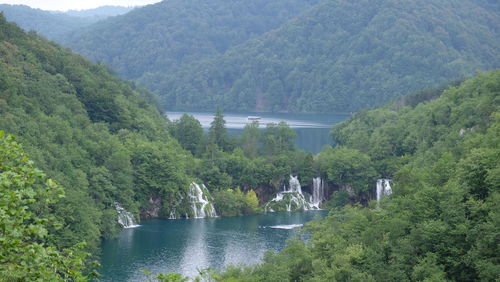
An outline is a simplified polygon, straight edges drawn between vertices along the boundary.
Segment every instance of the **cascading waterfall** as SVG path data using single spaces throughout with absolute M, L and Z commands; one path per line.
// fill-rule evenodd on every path
M 289 186 L 289 190 L 284 192 L 296 192 L 300 194 L 302 194 L 301 185 L 298 179 L 298 176 L 293 177 L 295 176 L 290 175 Z
M 325 199 L 324 183 L 322 179 L 319 177 L 315 177 L 317 178 L 313 178 L 313 191 L 312 195 L 311 206 L 317 209 L 318 209 L 321 204 Z
M 133 214 L 127 211 L 117 202 L 115 202 L 114 204 L 118 215 L 118 223 L 124 228 L 134 228 L 140 226 L 136 222 L 133 216 Z
M 169 217 L 169 219 L 175 219 L 177 218 L 176 214 L 176 210 L 174 209 L 170 212 Z
M 213 205 L 210 201 L 208 197 L 209 194 L 207 188 L 202 183 L 202 186 L 194 182 L 189 185 L 189 200 L 190 198 L 194 218 L 216 217 L 217 215 L 215 209 Z
M 285 186 L 281 192 L 277 193 L 275 197 L 264 206 L 265 212 L 273 212 L 277 210 L 284 210 L 288 211 L 297 210 L 304 210 L 319 209 L 319 205 L 322 200 L 315 204 L 314 199 L 312 202 L 310 198 L 308 201 L 302 192 L 301 185 L 298 179 L 298 176 L 294 176 L 290 175 L 288 191 Z M 323 198 L 320 196 L 323 192 L 318 192 L 318 199 Z
M 381 202 L 380 201 L 383 196 L 386 196 L 392 194 L 392 190 L 389 179 L 379 179 L 377 180 L 376 189 L 376 198 L 377 202 Z

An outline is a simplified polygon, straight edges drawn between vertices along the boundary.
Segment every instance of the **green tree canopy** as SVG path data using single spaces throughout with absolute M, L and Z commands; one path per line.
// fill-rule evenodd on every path
M 294 146 L 294 140 L 296 136 L 296 132 L 288 126 L 286 122 L 282 121 L 277 124 L 273 123 L 266 124 L 266 129 L 264 135 L 264 146 L 263 150 L 268 154 L 274 155 L 278 155 L 284 152 L 292 150 Z
M 225 121 L 221 108 L 217 107 L 216 113 L 209 129 L 209 142 L 216 145 L 223 150 L 227 150 L 229 147 L 227 130 L 225 125 L 226 121 Z
M 51 215 L 53 206 L 60 198 L 64 197 L 64 190 L 54 181 L 46 178 L 44 174 L 39 170 L 35 166 L 12 136 L 5 136 L 3 131 L 0 131 L 0 277 L 6 281 L 33 281 L 37 280 L 50 281 L 83 281 L 87 278 L 83 273 L 86 267 L 84 263 L 88 254 L 81 251 L 82 243 L 71 248 L 60 250 L 50 245 L 51 229 L 60 228 L 60 223 Z
M 170 131 L 174 138 L 176 138 L 184 149 L 190 151 L 194 155 L 197 151 L 202 143 L 204 134 L 203 129 L 199 121 L 192 116 L 187 114 L 183 114 L 180 119 L 173 122 Z

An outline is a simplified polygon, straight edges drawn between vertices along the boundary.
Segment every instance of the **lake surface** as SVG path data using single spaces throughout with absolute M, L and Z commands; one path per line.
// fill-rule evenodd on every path
M 268 123 L 278 123 L 283 120 L 292 128 L 296 131 L 297 135 L 295 142 L 296 146 L 305 151 L 315 154 L 321 151 L 322 147 L 326 145 L 333 145 L 329 132 L 333 125 L 346 119 L 351 116 L 348 114 L 302 114 L 280 113 L 260 113 L 244 112 L 242 113 L 223 113 L 227 128 L 229 134 L 238 135 L 242 133 L 245 125 L 252 122 L 248 120 L 248 116 L 260 116 L 260 126 L 263 130 Z M 199 120 L 204 129 L 208 129 L 214 117 L 214 113 L 200 112 L 167 112 L 167 117 L 171 120 L 177 120 L 185 113 L 192 115 Z
M 140 227 L 122 230 L 118 238 L 104 241 L 102 245 L 102 255 L 100 272 L 103 276 L 99 281 L 144 281 L 145 278 L 140 271 L 146 269 L 152 273 L 165 272 L 175 272 L 192 277 L 198 275 L 197 268 L 211 267 L 220 269 L 233 264 L 255 264 L 260 262 L 265 251 L 269 249 L 280 250 L 285 246 L 286 240 L 299 230 L 301 225 L 309 221 L 326 215 L 327 211 L 307 211 L 305 212 L 285 212 L 261 214 L 242 217 L 199 219 L 153 220 L 143 222 Z

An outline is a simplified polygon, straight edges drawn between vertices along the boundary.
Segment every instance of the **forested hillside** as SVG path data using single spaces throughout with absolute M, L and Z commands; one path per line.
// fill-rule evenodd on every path
M 108 64 L 124 77 L 135 80 L 161 96 L 163 105 L 170 109 L 196 109 L 213 110 L 217 104 L 228 110 L 285 111 L 309 112 L 352 111 L 381 104 L 391 99 L 422 88 L 473 75 L 476 70 L 492 69 L 500 66 L 500 15 L 497 4 L 487 1 L 471 0 L 457 1 L 432 0 L 399 2 L 390 0 L 364 1 L 235 1 L 180 1 L 174 0 L 144 7 L 126 15 L 93 25 L 78 33 L 65 44 L 93 60 Z
M 71 33 L 83 27 L 104 19 L 108 17 L 123 14 L 133 9 L 130 7 L 120 7 L 106 6 L 94 9 L 78 11 L 71 10 L 66 12 L 59 12 L 47 11 L 36 9 L 23 5 L 16 5 L 0 4 L 0 10 L 9 21 L 15 22 L 26 31 L 35 31 L 39 34 L 51 40 L 60 42 Z
M 284 123 L 266 125 L 265 130 L 260 131 L 258 123 L 249 124 L 240 138 L 229 136 L 224 125 L 223 115 L 220 111 L 207 135 L 197 120 L 187 115 L 177 122 L 168 122 L 154 104 L 155 99 L 151 93 L 121 80 L 110 74 L 105 66 L 92 63 L 32 33 L 25 33 L 19 27 L 0 18 L 0 130 L 15 135 L 37 167 L 64 187 L 66 196 L 50 207 L 50 215 L 60 224 L 60 228 L 48 230 L 51 235 L 48 244 L 67 248 L 78 242 L 86 241 L 90 250 L 94 250 L 101 238 L 113 237 L 120 228 L 117 222 L 116 202 L 139 218 L 195 217 L 190 187 L 192 182 L 204 183 L 212 195 L 217 214 L 225 217 L 259 212 L 259 201 L 263 202 L 284 186 L 292 173 L 299 176 L 306 186 L 314 176 L 312 155 L 296 149 L 292 144 L 296 133 Z
M 209 108 L 218 103 L 226 109 L 239 110 L 318 112 L 351 111 L 381 104 L 400 95 L 455 79 L 472 75 L 475 71 L 500 67 L 500 14 L 498 10 L 488 9 L 471 0 L 450 1 L 446 0 L 404 1 L 378 0 L 374 1 L 323 1 L 306 14 L 298 17 L 277 30 L 266 34 L 255 40 L 229 50 L 223 55 L 193 64 L 173 73 L 167 72 L 138 80 L 161 96 L 168 108 L 192 109 Z
M 52 207 L 52 215 L 62 224 L 58 230 L 50 230 L 54 235 L 51 243 L 58 246 L 72 246 L 75 242 L 86 241 L 91 250 L 99 243 L 101 238 L 113 236 L 119 228 L 114 203 L 119 202 L 122 206 L 136 214 L 148 207 L 150 197 L 161 197 L 165 206 L 175 206 L 181 195 L 186 193 L 190 182 L 188 175 L 190 156 L 167 132 L 167 121 L 157 109 L 146 101 L 153 100 L 150 94 L 124 82 L 109 73 L 106 67 L 94 64 L 32 33 L 27 34 L 14 24 L 8 23 L 0 14 L 0 129 L 17 136 L 17 141 L 21 143 L 38 168 L 66 188 L 66 196 Z
M 209 56 L 224 53 L 227 49 L 278 27 L 296 15 L 306 10 L 320 0 L 255 0 L 251 1 L 237 0 L 228 1 L 224 0 L 205 1 L 195 0 L 168 0 L 138 9 L 126 15 L 101 22 L 75 34 L 64 44 L 90 59 L 108 64 L 124 77 L 130 79 L 148 79 L 152 74 L 173 71 L 180 65 L 200 60 Z
M 310 241 L 295 240 L 286 249 L 278 254 L 268 253 L 262 265 L 245 269 L 231 268 L 222 274 L 212 274 L 219 281 L 496 281 L 500 275 L 499 259 L 500 193 L 500 149 L 498 145 L 500 133 L 500 70 L 482 73 L 456 87 L 429 96 L 427 91 L 414 94 L 411 101 L 421 100 L 416 104 L 408 104 L 403 100 L 378 109 L 357 113 L 349 120 L 334 127 L 332 133 L 339 146 L 319 154 L 316 160 L 349 152 L 363 156 L 370 161 L 368 169 L 393 180 L 393 194 L 382 199 L 379 204 L 373 202 L 367 207 L 350 205 L 332 210 L 326 219 L 311 225 L 312 236 Z M 330 181 L 338 181 L 346 176 L 334 169 L 327 173 Z M 350 184 L 361 188 L 364 180 L 370 179 L 368 174 L 357 178 L 358 183 Z M 340 191 L 333 195 L 332 203 L 339 203 Z

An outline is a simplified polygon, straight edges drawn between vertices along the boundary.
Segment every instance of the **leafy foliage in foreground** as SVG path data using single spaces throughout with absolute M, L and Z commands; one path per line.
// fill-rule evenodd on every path
M 380 205 L 373 204 L 368 207 L 352 206 L 332 210 L 327 218 L 308 227 L 312 234 L 310 241 L 293 240 L 283 252 L 266 254 L 263 264 L 249 268 L 231 268 L 221 274 L 212 275 L 218 281 L 496 281 L 500 275 L 499 253 L 500 199 L 500 148 L 498 144 L 500 133 L 500 71 L 496 70 L 476 77 L 446 91 L 437 99 L 421 103 L 414 107 L 389 106 L 371 111 L 361 112 L 333 129 L 335 138 L 344 146 L 368 155 L 372 158 L 374 167 L 382 174 L 394 178 L 393 195 L 382 200 Z
M 49 244 L 49 237 L 54 235 L 49 231 L 60 227 L 60 223 L 50 214 L 54 206 L 64 195 L 63 189 L 51 179 L 47 179 L 41 171 L 34 167 L 33 163 L 26 155 L 21 147 L 12 136 L 4 136 L 4 132 L 0 130 L 0 268 L 0 278 L 5 281 L 33 281 L 37 280 L 50 281 L 82 281 L 88 279 L 82 273 L 85 268 L 84 262 L 88 254 L 82 251 L 82 243 L 71 248 L 60 250 Z

